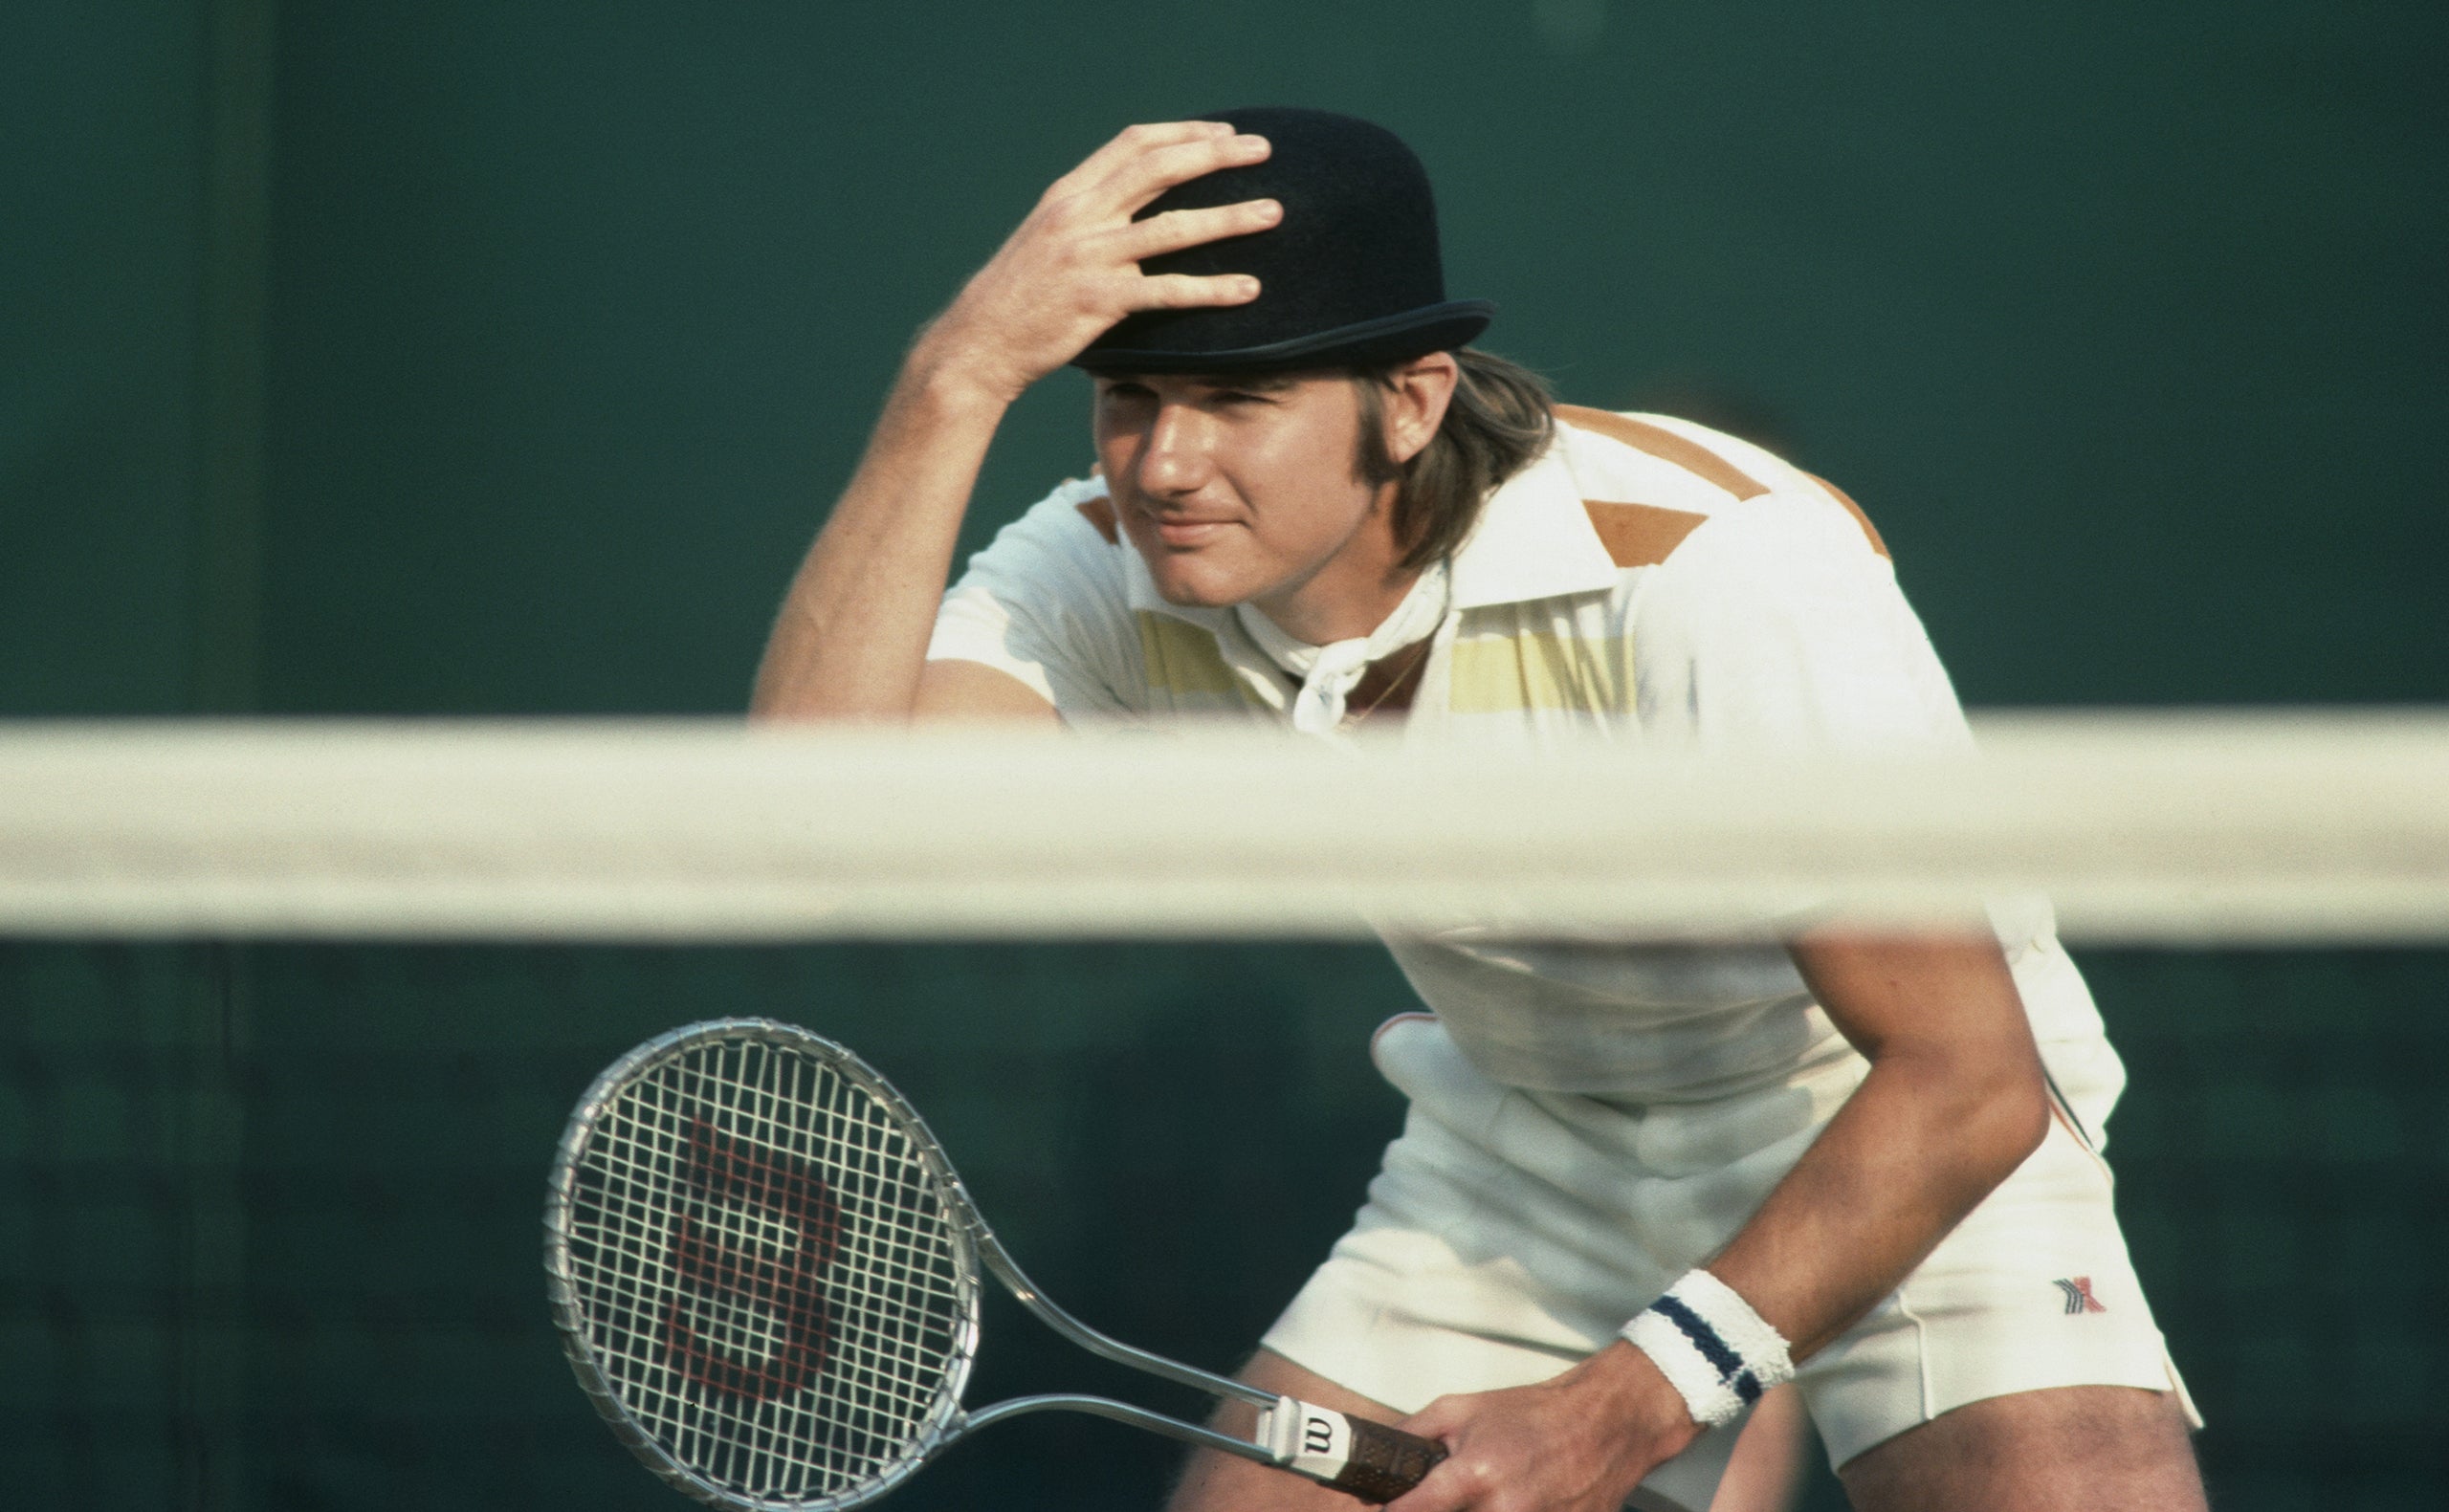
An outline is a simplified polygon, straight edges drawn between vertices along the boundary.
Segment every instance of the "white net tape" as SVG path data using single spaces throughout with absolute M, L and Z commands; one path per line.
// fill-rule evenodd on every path
M 1656 756 L 1629 746 L 1569 745 L 1542 755 L 1373 746 L 1354 751 L 1217 731 L 1141 738 L 1032 737 L 969 728 L 912 734 L 745 731 L 733 724 L 24 726 L 0 733 L 0 933 L 657 939 L 1186 934 L 1315 937 L 1458 925 L 1625 937 L 1758 928 L 1840 905 L 1866 916 L 1904 918 L 1957 909 L 1969 893 L 2045 891 L 2079 939 L 2173 943 L 2449 940 L 2449 716 L 2413 713 L 1997 717 L 1976 722 L 1983 756 L 1880 759 Z
M 786 1503 L 827 1498 L 895 1469 L 945 1398 L 948 1373 L 970 1346 L 963 1282 L 947 1214 L 911 1140 L 890 1110 L 835 1066 L 789 1045 L 739 1035 L 694 1045 L 624 1086 L 606 1106 L 577 1166 L 568 1233 L 569 1274 L 592 1357 L 632 1419 L 674 1458 L 739 1497 Z

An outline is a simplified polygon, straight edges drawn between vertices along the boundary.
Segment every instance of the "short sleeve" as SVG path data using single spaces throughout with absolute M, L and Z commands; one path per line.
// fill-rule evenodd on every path
M 1905 599 L 1888 559 L 1872 549 L 1860 525 L 1824 499 L 1774 493 L 1748 501 L 1692 532 L 1633 610 L 1637 686 L 1645 731 L 1708 751 L 1866 755 L 1969 752 L 1973 740 L 1955 693 L 1920 621 Z M 2013 961 L 2051 935 L 2055 919 L 2045 897 L 2016 892 L 1985 898 L 1993 926 Z
M 941 602 L 927 653 L 929 660 L 969 660 L 998 668 L 1033 689 L 1069 720 L 1126 712 L 1138 707 L 1135 661 L 1124 652 L 1136 646 L 1118 545 L 1109 540 L 1083 507 L 1103 499 L 1105 486 L 1094 478 L 1064 484 L 998 534 L 990 545 L 975 555 Z
M 1644 731 L 1709 750 L 1877 752 L 1964 749 L 1970 738 L 1955 694 L 1922 625 L 1900 591 L 1889 560 L 1874 551 L 1858 524 L 1824 499 L 1775 493 L 1746 501 L 1697 528 L 1647 582 L 1633 613 L 1637 689 Z

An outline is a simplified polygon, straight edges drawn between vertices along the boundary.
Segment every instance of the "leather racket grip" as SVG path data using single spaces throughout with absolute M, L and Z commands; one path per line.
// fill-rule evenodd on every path
M 1448 1453 L 1441 1443 L 1357 1417 L 1349 1417 L 1351 1439 L 1348 1464 L 1335 1478 L 1323 1483 L 1331 1489 L 1343 1491 L 1372 1504 L 1384 1504 L 1415 1487 Z

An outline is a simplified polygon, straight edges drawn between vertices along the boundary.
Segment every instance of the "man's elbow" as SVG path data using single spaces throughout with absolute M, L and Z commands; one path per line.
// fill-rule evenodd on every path
M 1992 1185 L 2006 1178 L 2043 1143 L 2053 1117 L 2044 1080 L 2037 1062 L 1993 1077 L 1981 1094 L 1965 1148 L 1977 1158 Z
M 1923 1131 L 1940 1164 L 1954 1173 L 1949 1184 L 1975 1200 L 2012 1173 L 2044 1141 L 2052 1117 L 2045 1080 L 2036 1054 L 1971 1055 L 1959 1052 L 1907 1058 L 1921 1074 L 1927 1117 Z

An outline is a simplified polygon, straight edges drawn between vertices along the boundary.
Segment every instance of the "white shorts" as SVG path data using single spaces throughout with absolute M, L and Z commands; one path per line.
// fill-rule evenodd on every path
M 1428 1016 L 1406 1016 L 1380 1031 L 1375 1056 L 1413 1107 L 1354 1225 L 1265 1338 L 1264 1347 L 1355 1391 L 1408 1413 L 1443 1394 L 1524 1385 L 1550 1377 L 1603 1346 L 1675 1279 L 1724 1246 L 1862 1079 L 1866 1063 L 1847 1051 L 1776 1085 L 1704 1104 L 1634 1107 L 1578 1095 L 1525 1092 L 1489 1082 Z M 2109 1171 L 2063 1108 L 2042 1145 L 1875 1310 L 1799 1368 L 1798 1385 L 1834 1465 L 1956 1406 L 2015 1391 L 2085 1384 L 2184 1391 L 2134 1275 L 2112 1213 Z M 1709 1505 L 1741 1423 L 1711 1431 L 1646 1480 L 1631 1506 L 1697 1512 Z M 2097 1129 L 2123 1077 L 2105 1041 L 2043 1047 L 2077 1118 Z

